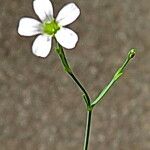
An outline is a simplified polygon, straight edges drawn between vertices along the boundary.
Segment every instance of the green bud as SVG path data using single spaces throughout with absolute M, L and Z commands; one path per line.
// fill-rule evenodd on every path
M 130 50 L 128 54 L 128 58 L 131 59 L 135 56 L 136 52 L 136 48 L 135 50 L 134 48 Z

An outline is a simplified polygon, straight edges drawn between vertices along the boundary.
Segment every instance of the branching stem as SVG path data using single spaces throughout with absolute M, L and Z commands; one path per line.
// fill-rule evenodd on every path
M 79 88 L 82 92 L 83 99 L 86 105 L 87 109 L 87 117 L 85 133 L 84 139 L 84 143 L 83 150 L 88 150 L 88 149 L 90 134 L 91 123 L 92 113 L 94 106 L 96 106 L 96 104 L 102 101 L 102 99 L 106 94 L 109 90 L 114 84 L 123 74 L 126 67 L 129 62 L 135 55 L 135 49 L 131 49 L 128 54 L 126 59 L 123 64 L 116 72 L 112 79 L 109 83 L 98 95 L 93 101 L 91 101 L 89 96 L 88 93 L 84 87 L 78 79 L 74 74 L 68 62 L 62 47 L 57 41 L 57 45 L 55 50 L 57 54 L 58 54 L 65 71 L 69 75 Z

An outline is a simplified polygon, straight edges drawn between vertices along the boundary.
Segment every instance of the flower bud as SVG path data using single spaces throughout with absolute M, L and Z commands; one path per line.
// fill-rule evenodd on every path
M 137 49 L 133 48 L 129 51 L 128 56 L 128 58 L 131 59 L 135 56 L 136 52 L 136 50 Z

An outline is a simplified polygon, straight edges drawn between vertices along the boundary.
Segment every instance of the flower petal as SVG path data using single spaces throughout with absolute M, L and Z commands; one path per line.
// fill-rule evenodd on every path
M 57 30 L 57 33 L 55 35 L 56 38 L 59 43 L 64 47 L 68 49 L 71 49 L 75 47 L 78 40 L 78 37 L 76 33 L 70 29 L 62 27 L 58 32 Z
M 41 33 L 40 28 L 40 24 L 42 24 L 38 21 L 34 19 L 30 18 L 29 18 L 23 17 L 25 18 L 21 18 L 19 24 L 18 28 L 18 32 L 20 35 L 27 36 L 31 36 Z
M 43 22 L 45 20 L 47 19 L 51 20 L 53 17 L 53 8 L 52 4 L 50 0 L 34 0 L 33 3 L 33 7 L 35 11 L 35 12 Z
M 67 25 L 71 23 L 77 19 L 80 13 L 80 9 L 73 3 L 69 3 L 71 4 L 68 4 L 62 8 L 58 14 L 57 18 L 56 19 L 57 22 L 62 26 L 63 26 Z
M 37 55 L 35 56 L 43 57 L 47 57 L 51 49 L 52 41 L 52 37 L 44 35 L 39 35 L 35 40 L 33 43 L 32 50 L 33 54 Z

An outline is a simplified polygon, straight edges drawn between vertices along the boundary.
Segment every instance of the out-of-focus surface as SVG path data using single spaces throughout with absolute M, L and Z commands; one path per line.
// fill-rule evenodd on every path
M 145 0 L 73 0 L 80 8 L 82 13 L 79 19 L 69 27 L 79 34 L 80 40 L 76 48 L 72 51 L 65 51 L 77 76 L 87 88 L 93 99 L 97 94 L 108 82 L 125 57 L 130 48 L 135 47 L 138 49 L 136 58 L 130 63 L 123 77 L 111 90 L 107 95 L 101 105 L 97 105 L 94 111 L 91 136 L 90 150 L 150 150 L 150 103 L 149 99 L 150 95 L 150 0 Z M 20 37 L 17 33 L 17 27 L 19 19 L 23 16 L 29 16 L 37 18 L 32 8 L 32 1 L 28 0 L 0 0 L 0 150 L 81 150 L 82 148 L 86 114 L 84 104 L 81 98 L 81 93 L 73 82 L 64 72 L 57 56 L 53 50 L 47 59 L 41 59 L 32 55 L 31 50 L 32 42 L 35 38 L 28 38 Z M 56 15 L 59 9 L 70 0 L 53 0 Z

